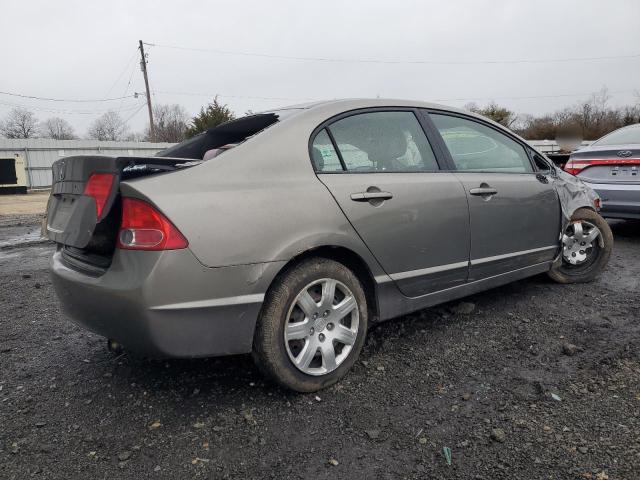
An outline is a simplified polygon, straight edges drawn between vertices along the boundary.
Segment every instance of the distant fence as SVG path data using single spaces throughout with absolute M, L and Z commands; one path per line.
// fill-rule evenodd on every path
M 128 142 L 118 142 L 87 140 L 20 139 L 10 139 L 0 138 L 0 158 L 8 158 L 23 157 L 28 188 L 46 188 L 52 185 L 51 172 L 51 166 L 59 158 L 76 155 L 140 156 L 153 155 L 173 145 L 172 143 Z
M 128 142 L 118 142 L 87 140 L 20 139 L 8 139 L 0 138 L 0 158 L 20 157 L 24 159 L 27 183 L 27 188 L 46 188 L 51 186 L 51 166 L 58 158 L 75 155 L 141 156 L 152 155 L 173 145 L 172 143 Z M 556 141 L 546 140 L 535 140 L 528 143 L 544 153 L 558 152 L 559 147 Z M 591 142 L 582 142 L 583 147 Z
M 558 144 L 555 140 L 529 140 L 528 143 L 535 148 L 541 152 L 546 154 L 549 153 L 554 153 L 559 152 L 560 148 Z M 590 145 L 593 141 L 581 141 L 581 147 Z

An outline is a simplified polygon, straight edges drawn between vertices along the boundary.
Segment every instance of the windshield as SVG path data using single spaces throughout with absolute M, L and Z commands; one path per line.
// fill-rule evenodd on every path
M 592 144 L 593 145 L 617 145 L 636 144 L 640 144 L 640 125 L 632 125 L 634 126 L 625 127 L 615 131 L 603 137 Z
M 202 160 L 208 152 L 218 149 L 223 150 L 230 148 L 258 134 L 270 126 L 300 110 L 301 109 L 284 109 L 252 115 L 233 120 L 208 130 L 161 152 L 156 156 L 165 157 L 184 158 Z M 206 158 L 213 158 L 214 155 Z

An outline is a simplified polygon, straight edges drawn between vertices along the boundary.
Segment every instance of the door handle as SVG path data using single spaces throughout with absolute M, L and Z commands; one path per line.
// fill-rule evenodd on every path
M 486 196 L 495 195 L 498 193 L 497 189 L 490 187 L 480 187 L 478 188 L 474 188 L 470 190 L 469 191 L 470 194 L 476 196 Z
M 350 196 L 351 200 L 359 202 L 367 202 L 373 200 L 387 200 L 393 198 L 393 194 L 389 192 L 379 191 L 373 191 L 371 192 L 366 192 L 352 193 Z

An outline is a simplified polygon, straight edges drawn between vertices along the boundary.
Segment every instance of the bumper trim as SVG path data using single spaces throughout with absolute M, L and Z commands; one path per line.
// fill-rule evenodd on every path
M 169 304 L 150 307 L 150 310 L 177 310 L 199 308 L 219 307 L 249 304 L 262 303 L 264 300 L 265 294 L 253 294 L 251 295 L 243 295 L 216 299 L 212 299 L 179 303 Z

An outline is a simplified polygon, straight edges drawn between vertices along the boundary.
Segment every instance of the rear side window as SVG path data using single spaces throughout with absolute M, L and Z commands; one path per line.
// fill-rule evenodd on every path
M 347 171 L 352 172 L 387 172 L 432 171 L 439 169 L 433 151 L 418 121 L 413 112 L 401 111 L 394 112 L 380 111 L 353 115 L 339 120 L 327 127 L 333 136 Z M 318 141 L 316 136 L 314 147 Z
M 593 143 L 592 145 L 617 145 L 636 144 L 640 144 L 640 126 L 634 125 L 633 126 L 625 127 L 610 133 Z
M 531 163 L 523 146 L 506 135 L 499 132 L 478 122 L 459 117 L 440 114 L 429 114 L 439 132 L 451 155 L 457 171 L 475 171 L 505 173 L 528 173 L 533 171 Z
M 312 159 L 316 171 L 321 172 L 328 172 L 343 171 L 342 165 L 329 136 L 325 129 L 317 134 L 313 142 L 312 149 Z

